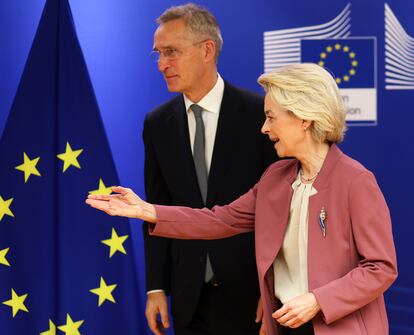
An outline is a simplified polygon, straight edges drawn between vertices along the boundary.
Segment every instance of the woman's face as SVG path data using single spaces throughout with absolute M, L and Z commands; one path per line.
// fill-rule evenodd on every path
M 305 132 L 304 127 L 308 127 L 309 123 L 302 120 L 297 117 L 291 112 L 284 108 L 283 108 L 272 99 L 269 94 L 266 94 L 265 99 L 264 110 L 266 117 L 265 121 L 262 127 L 262 133 L 268 135 L 271 141 L 275 142 L 274 146 L 279 157 L 296 157 L 296 154 L 305 140 Z

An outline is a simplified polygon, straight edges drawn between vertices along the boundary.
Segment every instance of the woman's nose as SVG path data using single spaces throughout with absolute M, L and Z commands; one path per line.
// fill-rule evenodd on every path
M 267 134 L 269 130 L 268 131 L 267 122 L 265 121 L 262 126 L 261 131 L 263 134 Z

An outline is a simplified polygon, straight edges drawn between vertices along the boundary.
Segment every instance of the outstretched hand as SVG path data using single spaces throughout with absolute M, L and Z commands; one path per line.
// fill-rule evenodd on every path
M 156 222 L 156 215 L 154 206 L 144 201 L 130 189 L 119 186 L 111 187 L 113 194 L 109 195 L 89 195 L 85 202 L 92 207 L 102 211 L 112 216 L 119 216 L 142 219 L 151 222 Z

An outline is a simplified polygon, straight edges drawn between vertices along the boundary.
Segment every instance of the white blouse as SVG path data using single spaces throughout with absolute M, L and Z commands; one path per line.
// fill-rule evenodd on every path
M 307 266 L 308 244 L 308 213 L 309 197 L 317 193 L 317 190 L 311 185 L 314 183 L 302 183 L 299 172 L 296 180 L 292 183 L 293 195 L 290 208 L 289 220 L 282 246 L 273 264 L 275 295 L 283 304 L 293 298 L 308 292 L 308 270 Z

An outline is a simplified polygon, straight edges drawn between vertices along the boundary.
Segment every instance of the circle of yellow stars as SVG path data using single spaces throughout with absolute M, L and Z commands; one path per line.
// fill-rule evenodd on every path
M 66 319 L 66 324 L 57 327 L 52 320 L 49 320 L 49 329 L 39 334 L 42 335 L 56 335 L 57 329 L 63 332 L 67 335 L 81 335 L 79 329 L 85 320 L 73 321 L 68 313 Z M 76 168 L 81 169 L 78 158 L 82 153 L 84 149 L 79 149 L 73 150 L 69 142 L 66 143 L 65 151 L 55 156 L 63 162 L 62 172 L 64 173 L 72 166 Z M 23 172 L 24 179 L 24 183 L 27 183 L 32 175 L 40 177 L 42 176 L 37 166 L 40 160 L 40 156 L 31 159 L 26 152 L 23 152 L 23 163 L 14 167 L 17 170 Z M 118 285 L 116 284 L 107 285 L 103 277 L 100 277 L 100 285 L 98 288 L 90 289 L 90 292 L 98 296 L 98 308 L 106 301 L 116 303 L 112 293 Z M 129 236 L 125 235 L 119 236 L 113 227 L 110 239 L 100 241 L 109 247 L 109 259 L 117 252 L 127 254 L 123 244 Z M 10 307 L 12 312 L 13 319 L 19 311 L 30 312 L 25 304 L 28 294 L 18 295 L 12 287 L 11 292 L 11 298 L 1 303 Z M 4 199 L 0 194 L 0 223 L 4 216 L 16 217 L 10 208 L 14 198 Z M 91 194 L 104 194 L 108 195 L 112 193 L 111 186 L 106 186 L 100 177 L 97 189 L 88 192 Z M 10 247 L 0 249 L 0 265 L 11 267 L 9 260 L 6 257 L 10 250 Z
M 357 71 L 358 62 L 356 59 L 356 53 L 350 50 L 350 47 L 346 45 L 341 45 L 340 43 L 336 43 L 334 46 L 328 45 L 323 52 L 320 53 L 320 59 L 318 63 L 321 67 L 325 66 L 325 63 L 329 56 L 336 52 L 342 52 L 348 54 L 349 59 L 350 63 L 350 67 L 346 73 L 342 77 L 338 76 L 335 80 L 337 84 L 344 82 L 348 82 L 351 78 L 351 77 L 355 75 Z

